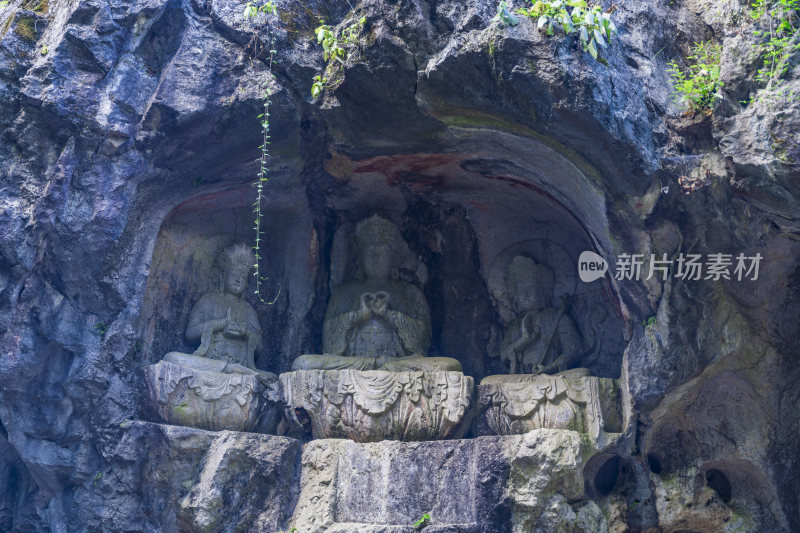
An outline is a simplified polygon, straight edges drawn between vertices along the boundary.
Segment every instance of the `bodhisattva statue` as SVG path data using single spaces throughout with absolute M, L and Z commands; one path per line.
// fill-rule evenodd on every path
M 356 235 L 359 257 L 364 279 L 349 282 L 333 289 L 323 324 L 323 354 L 302 355 L 294 361 L 293 370 L 338 369 L 405 371 L 462 371 L 461 365 L 457 360 L 446 357 L 426 357 L 431 338 L 430 312 L 425 298 L 419 287 L 392 276 L 395 256 L 402 239 L 396 226 L 383 218 L 373 216 L 357 224 Z
M 511 296 L 516 317 L 506 329 L 499 350 L 500 359 L 509 364 L 511 374 L 486 376 L 478 387 L 478 412 L 473 425 L 474 435 L 498 435 L 521 434 L 538 428 L 565 429 L 586 433 L 596 442 L 600 442 L 609 431 L 615 431 L 617 387 L 613 380 L 595 378 L 588 368 L 574 368 L 583 357 L 581 336 L 566 310 L 565 300 L 557 308 L 550 305 L 554 288 L 554 275 L 550 269 L 524 256 L 516 256 L 510 264 L 506 279 L 506 286 Z
M 200 342 L 199 347 L 191 354 L 171 352 L 164 357 L 166 361 L 197 370 L 260 376 L 264 378 L 276 378 L 276 374 L 257 369 L 254 363 L 254 354 L 261 349 L 261 330 L 255 310 L 243 297 L 251 268 L 255 260 L 253 252 L 245 244 L 236 244 L 224 250 L 219 259 L 224 272 L 223 290 L 211 292 L 202 296 L 191 311 L 185 335 L 187 340 L 192 343 Z
M 588 369 L 572 368 L 580 362 L 582 341 L 580 334 L 566 311 L 566 300 L 558 307 L 549 306 L 554 288 L 554 274 L 547 266 L 537 264 L 528 257 L 516 256 L 509 266 L 506 282 L 514 304 L 516 317 L 506 329 L 499 350 L 500 359 L 510 364 L 510 374 L 555 374 L 568 370 L 571 377 L 592 375 Z

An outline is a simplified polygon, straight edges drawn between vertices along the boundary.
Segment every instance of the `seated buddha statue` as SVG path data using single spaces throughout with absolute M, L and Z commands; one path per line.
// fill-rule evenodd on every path
M 165 361 L 198 370 L 261 376 L 265 378 L 276 378 L 275 374 L 257 369 L 254 363 L 254 353 L 261 349 L 261 330 L 255 310 L 243 297 L 251 268 L 256 259 L 250 248 L 243 244 L 236 244 L 224 250 L 218 259 L 224 273 L 222 290 L 207 293 L 200 298 L 191 310 L 185 335 L 188 342 L 199 343 L 199 347 L 191 354 L 171 352 L 164 357 Z
M 511 296 L 516 316 L 505 330 L 498 354 L 501 360 L 509 364 L 511 374 L 557 374 L 572 377 L 590 376 L 592 372 L 585 368 L 575 368 L 582 358 L 582 338 L 566 309 L 566 300 L 557 307 L 549 305 L 553 295 L 554 285 L 554 274 L 548 267 L 536 263 L 530 258 L 518 255 L 511 261 L 506 278 L 507 288 Z M 489 376 L 483 381 L 510 380 L 509 376 Z
M 412 370 L 431 371 L 462 371 L 461 365 L 457 360 L 446 357 L 426 357 L 431 338 L 430 311 L 424 295 L 417 286 L 393 276 L 395 256 L 402 239 L 396 226 L 383 218 L 373 216 L 360 222 L 356 227 L 356 243 L 363 278 L 343 284 L 333 289 L 323 324 L 323 354 L 309 354 L 298 357 L 293 363 L 292 370 L 333 369 L 408 371 Z

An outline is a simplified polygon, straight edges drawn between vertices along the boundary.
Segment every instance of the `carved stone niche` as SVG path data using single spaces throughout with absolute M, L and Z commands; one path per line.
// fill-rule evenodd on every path
M 571 430 L 587 434 L 598 447 L 602 447 L 613 435 L 622 431 L 622 419 L 619 384 L 616 379 L 592 377 L 571 377 L 567 375 L 516 375 L 514 381 L 509 380 L 509 376 L 493 376 L 484 379 L 477 389 L 477 412 L 473 425 L 473 432 L 476 436 L 521 434 L 536 429 L 545 428 Z
M 255 367 L 255 351 L 262 351 L 262 332 L 255 309 L 244 298 L 250 271 L 255 260 L 252 250 L 244 244 L 238 244 L 225 248 L 218 256 L 218 262 L 224 274 L 222 286 L 203 295 L 192 307 L 185 335 L 190 342 L 200 344 L 192 353 L 175 351 L 167 353 L 159 363 L 145 367 L 144 373 L 148 389 L 151 410 L 164 422 L 210 430 L 224 430 L 272 432 L 277 424 L 280 411 L 281 394 L 277 375 Z
M 278 377 L 268 370 L 278 371 L 290 367 L 290 353 L 297 353 L 305 342 L 303 327 L 298 327 L 311 305 L 316 267 L 314 233 L 301 189 L 285 190 L 270 197 L 264 208 L 264 224 L 272 230 L 261 243 L 260 275 L 270 280 L 261 286 L 263 300 L 254 296 L 252 241 L 252 190 L 249 186 L 214 184 L 193 186 L 190 198 L 177 205 L 161 223 L 149 266 L 150 272 L 140 314 L 138 347 L 134 355 L 143 372 L 142 416 L 154 421 L 203 429 L 274 433 L 284 410 Z
M 165 361 L 145 367 L 145 380 L 148 386 L 150 409 L 163 421 L 169 424 L 217 431 L 226 430 L 262 433 L 273 433 L 280 417 L 280 411 L 276 406 L 281 404 L 280 386 L 277 379 L 265 380 L 259 376 L 234 373 L 227 374 L 216 372 L 198 370 Z
M 437 440 L 462 437 L 469 428 L 471 400 L 474 382 L 473 378 L 454 371 L 427 372 L 417 371 L 400 372 L 376 371 L 346 370 L 307 370 L 281 374 L 280 378 L 287 406 L 287 417 L 296 424 L 303 425 L 305 415 L 310 421 L 310 429 L 314 438 L 345 438 L 360 442 L 374 442 L 384 440 L 416 441 L 425 440 Z

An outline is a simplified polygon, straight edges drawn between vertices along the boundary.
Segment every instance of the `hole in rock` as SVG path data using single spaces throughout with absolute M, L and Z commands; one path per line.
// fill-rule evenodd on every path
M 706 479 L 707 485 L 717 493 L 722 501 L 726 503 L 730 502 L 732 495 L 732 491 L 731 484 L 727 476 L 721 471 L 717 469 L 711 469 L 706 472 Z
M 620 467 L 620 459 L 618 456 L 614 456 L 603 464 L 596 473 L 594 479 L 594 485 L 600 495 L 607 495 L 611 493 L 616 486 L 618 480 Z
M 647 454 L 647 460 L 650 471 L 657 475 L 661 473 L 662 469 L 661 463 L 658 457 L 654 454 Z
M 609 454 L 601 454 L 589 460 L 584 470 L 585 492 L 591 498 L 599 498 L 624 491 L 632 481 L 633 475 L 629 459 L 620 456 Z

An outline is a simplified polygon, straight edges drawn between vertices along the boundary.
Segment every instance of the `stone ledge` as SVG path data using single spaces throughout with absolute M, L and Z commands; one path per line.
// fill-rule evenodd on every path
M 546 509 L 555 508 L 559 512 L 546 518 L 556 523 L 563 523 L 564 531 L 569 531 L 576 515 L 568 503 L 584 499 L 583 469 L 594 449 L 584 436 L 574 431 L 542 429 L 523 435 L 483 437 L 450 441 L 357 443 L 342 439 L 322 439 L 309 442 L 302 449 L 300 491 L 290 524 L 304 533 L 385 532 L 415 531 L 410 524 L 427 512 L 431 517 L 431 523 L 424 531 L 472 532 L 495 531 L 513 532 L 531 531 Z

